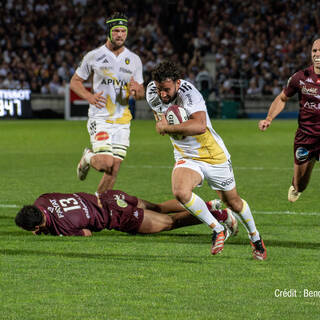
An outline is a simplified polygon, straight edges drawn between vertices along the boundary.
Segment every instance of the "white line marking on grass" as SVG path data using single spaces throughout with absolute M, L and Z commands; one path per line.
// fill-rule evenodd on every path
M 282 211 L 253 211 L 254 214 L 258 214 L 273 215 L 297 215 L 314 216 L 319 216 L 320 214 L 320 212 L 300 212 Z
M 235 171 L 236 170 L 243 170 L 262 171 L 266 170 L 270 171 L 274 170 L 272 171 L 288 170 L 293 171 L 293 167 L 283 167 L 285 168 L 277 167 L 233 167 Z M 126 167 L 131 168 L 135 168 L 154 169 L 172 169 L 174 165 L 174 163 L 173 162 L 172 166 L 156 165 L 126 165 Z M 312 170 L 315 171 L 320 171 L 320 169 L 316 169 L 316 168 Z
M 0 204 L 0 208 L 17 208 L 20 206 L 13 204 Z

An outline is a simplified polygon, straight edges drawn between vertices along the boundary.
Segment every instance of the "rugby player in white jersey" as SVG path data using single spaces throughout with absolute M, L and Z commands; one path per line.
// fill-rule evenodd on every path
M 177 200 L 193 215 L 213 229 L 211 254 L 217 254 L 223 250 L 226 233 L 223 226 L 211 215 L 204 201 L 193 192 L 194 187 L 202 185 L 204 178 L 211 188 L 216 191 L 223 202 L 235 213 L 246 228 L 253 250 L 253 257 L 258 260 L 265 260 L 267 256 L 266 249 L 258 231 L 248 204 L 245 200 L 241 199 L 237 192 L 230 156 L 221 138 L 213 129 L 208 115 L 204 99 L 200 93 L 190 82 L 180 79 L 180 74 L 173 62 L 163 61 L 152 72 L 153 81 L 148 84 L 146 96 L 149 105 L 153 111 L 157 120 L 156 125 L 157 132 L 162 135 L 169 134 L 174 148 L 175 164 L 172 174 L 172 191 Z M 180 105 L 186 109 L 189 119 L 181 124 L 169 125 L 164 115 L 170 105 Z M 174 139 L 175 134 L 184 136 L 181 140 Z
M 131 114 L 128 102 L 131 95 L 135 100 L 144 98 L 144 92 L 142 68 L 142 63 L 139 56 L 127 49 L 124 45 L 128 30 L 128 19 L 124 14 L 117 12 L 106 20 L 107 28 L 107 40 L 105 44 L 87 53 L 71 79 L 70 86 L 75 93 L 89 102 L 89 106 L 87 127 L 90 137 L 92 149 L 85 148 L 77 169 L 78 178 L 84 181 L 91 166 L 104 174 L 97 188 L 97 193 L 100 194 L 113 188 L 122 161 L 125 157 L 129 143 Z M 85 88 L 83 82 L 92 78 L 92 88 L 91 92 Z

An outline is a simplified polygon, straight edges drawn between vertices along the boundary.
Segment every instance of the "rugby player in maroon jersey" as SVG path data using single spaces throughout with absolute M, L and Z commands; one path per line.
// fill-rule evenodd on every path
M 91 236 L 93 232 L 98 232 L 104 229 L 112 230 L 112 229 L 133 234 L 140 233 L 155 233 L 174 229 L 186 226 L 195 225 L 202 222 L 190 214 L 175 200 L 170 200 L 159 204 L 155 204 L 129 195 L 124 192 L 117 190 L 110 190 L 102 194 L 98 198 L 94 195 L 85 193 L 73 193 L 69 194 L 59 193 L 48 193 L 40 196 L 33 205 L 25 206 L 18 212 L 15 221 L 18 226 L 33 233 L 38 235 L 42 233 L 47 234 L 65 236 Z M 216 219 L 226 224 L 234 236 L 238 231 L 238 224 L 236 220 L 229 209 L 219 210 L 213 210 L 218 207 L 216 202 L 212 201 L 206 204 Z M 174 214 L 164 214 L 169 212 Z
M 311 53 L 312 65 L 305 69 L 296 72 L 288 81 L 287 85 L 279 95 L 275 98 L 270 107 L 266 119 L 259 121 L 259 129 L 265 131 L 270 125 L 273 119 L 283 110 L 288 99 L 298 92 L 299 104 L 298 128 L 295 135 L 294 144 L 294 173 L 291 185 L 288 192 L 288 201 L 295 202 L 306 188 L 310 180 L 315 161 L 319 161 L 320 151 L 320 38 L 313 42 Z

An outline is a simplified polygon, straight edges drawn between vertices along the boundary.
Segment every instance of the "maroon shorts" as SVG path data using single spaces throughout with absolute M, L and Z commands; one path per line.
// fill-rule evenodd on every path
M 320 136 L 311 136 L 303 132 L 299 129 L 298 129 L 295 136 L 294 143 L 294 160 L 296 164 L 301 164 L 311 160 L 312 158 L 316 158 L 317 161 L 319 161 L 320 151 Z
M 100 200 L 103 207 L 105 209 L 108 211 L 110 218 L 110 223 L 108 227 L 109 230 L 113 229 L 124 232 L 135 234 L 137 233 L 142 222 L 143 221 L 144 213 L 143 209 L 137 208 L 138 200 L 136 197 L 127 194 L 119 190 L 110 190 L 100 195 Z

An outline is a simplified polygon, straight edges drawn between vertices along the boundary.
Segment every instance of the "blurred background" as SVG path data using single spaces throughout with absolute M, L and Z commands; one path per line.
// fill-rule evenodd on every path
M 280 92 L 290 76 L 296 71 L 311 64 L 310 50 L 313 39 L 320 37 L 320 5 L 318 0 L 258 0 L 253 2 L 245 0 L 146 0 L 110 1 L 94 0 L 8 0 L 0 4 L 0 99 L 0 118 L 21 117 L 52 118 L 77 118 L 85 117 L 87 107 L 85 103 L 77 100 L 68 89 L 68 84 L 74 72 L 85 53 L 103 44 L 106 39 L 105 19 L 115 10 L 125 11 L 129 18 L 129 32 L 126 46 L 140 56 L 143 64 L 145 86 L 151 79 L 151 71 L 157 63 L 167 58 L 177 63 L 182 71 L 185 79 L 195 84 L 206 99 L 210 117 L 216 118 L 258 118 L 264 116 L 273 98 Z M 144 100 L 132 106 L 136 118 L 151 118 L 152 115 Z M 293 100 L 281 117 L 295 117 L 297 113 L 297 103 Z M 79 105 L 84 109 L 79 112 L 75 111 Z M 25 99 L 30 92 L 29 99 Z

